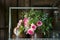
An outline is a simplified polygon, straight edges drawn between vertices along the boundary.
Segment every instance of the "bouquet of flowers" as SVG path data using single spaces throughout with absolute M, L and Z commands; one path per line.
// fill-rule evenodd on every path
M 39 32 L 39 28 L 41 30 L 44 35 L 46 35 L 46 32 L 50 32 L 49 31 L 52 27 L 52 17 L 49 17 L 48 14 L 45 13 L 40 10 L 41 11 L 37 10 L 33 10 L 33 9 L 27 12 L 24 12 L 24 13 L 23 17 L 22 15 L 23 19 L 20 19 L 18 23 L 16 28 L 14 30 L 14 34 L 17 35 L 21 34 L 23 32 L 30 35 L 35 35 L 33 34 Z

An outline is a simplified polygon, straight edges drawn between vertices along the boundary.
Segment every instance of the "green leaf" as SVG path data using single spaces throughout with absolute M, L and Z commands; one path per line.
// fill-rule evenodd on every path
M 50 23 L 49 22 L 49 27 L 52 28 L 52 24 Z
M 44 32 L 44 35 L 46 35 L 46 32 Z
M 49 31 L 49 27 L 48 28 L 47 26 L 46 31 Z
M 24 27 L 22 26 L 20 26 L 19 30 L 21 34 L 24 30 Z

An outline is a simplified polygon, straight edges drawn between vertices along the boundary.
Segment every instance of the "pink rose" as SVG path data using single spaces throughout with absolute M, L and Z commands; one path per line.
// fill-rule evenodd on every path
M 27 34 L 32 35 L 34 34 L 34 30 L 30 28 L 29 30 L 28 28 Z
M 22 20 L 19 20 L 19 23 L 22 23 Z
M 28 18 L 24 18 L 24 22 L 29 20 L 28 19 Z
M 23 22 L 24 20 L 24 25 L 25 27 L 29 26 L 28 22 L 29 22 L 28 18 L 24 18 Z
M 35 30 L 36 30 L 37 26 L 36 25 L 32 23 L 31 26 L 32 29 Z
M 38 21 L 37 24 L 37 26 L 41 26 L 42 25 L 42 21 Z
M 17 25 L 18 29 L 21 24 L 19 22 Z
M 23 20 L 19 20 L 18 24 L 17 25 L 18 29 L 20 25 L 21 25 L 22 21 Z

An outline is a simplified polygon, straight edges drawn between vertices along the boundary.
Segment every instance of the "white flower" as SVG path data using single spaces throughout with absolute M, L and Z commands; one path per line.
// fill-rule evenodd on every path
M 14 28 L 14 31 L 13 31 L 16 36 L 19 36 L 20 33 L 18 29 L 16 28 L 18 27 Z

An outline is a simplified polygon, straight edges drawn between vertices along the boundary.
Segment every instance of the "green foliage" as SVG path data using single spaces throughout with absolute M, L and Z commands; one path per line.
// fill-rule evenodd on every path
M 24 30 L 24 27 L 22 26 L 20 26 L 19 31 L 21 34 Z
M 37 30 L 34 31 L 37 32 L 38 32 L 38 29 L 39 28 L 41 29 L 42 33 L 44 33 L 45 36 L 47 31 L 48 33 L 52 27 L 52 17 L 48 17 L 48 15 L 40 10 L 34 10 L 32 9 L 28 12 L 24 12 L 25 16 L 26 17 L 30 19 L 29 22 L 29 24 L 34 23 L 35 23 L 40 20 L 41 22 L 42 20 L 43 25 L 39 27 L 37 29 Z M 20 32 L 22 32 L 24 29 L 22 25 L 20 28 Z

